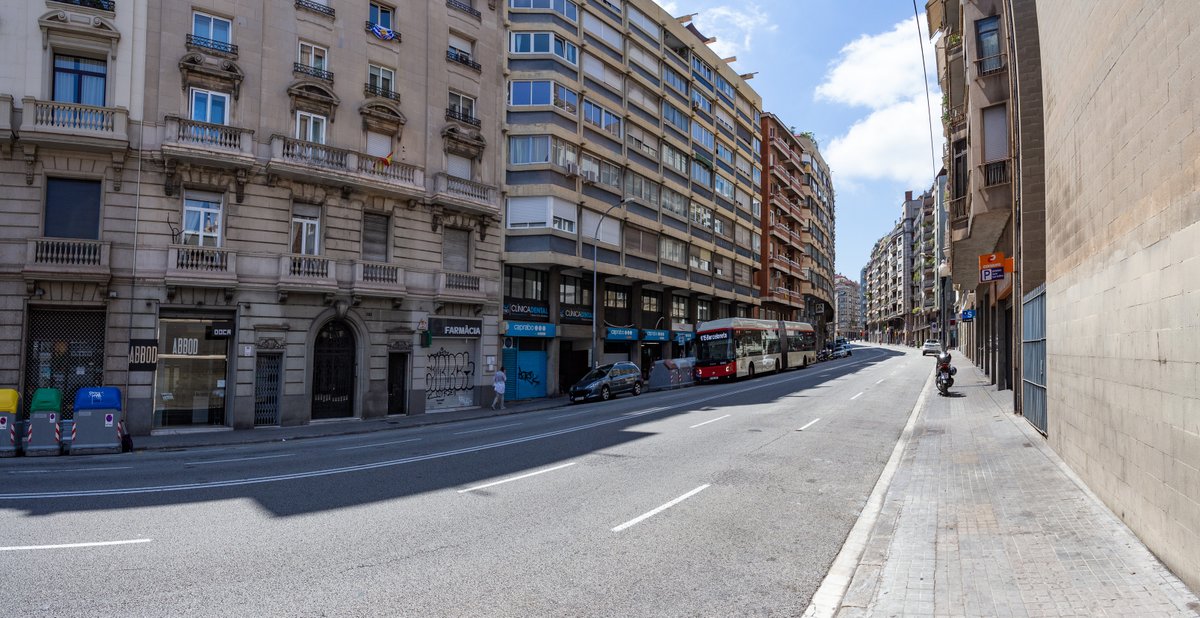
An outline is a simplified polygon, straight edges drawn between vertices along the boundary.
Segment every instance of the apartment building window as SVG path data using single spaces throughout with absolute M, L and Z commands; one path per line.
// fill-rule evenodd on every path
M 690 127 L 690 120 L 684 112 L 670 103 L 664 101 L 662 107 L 663 119 L 685 134 L 689 133 Z
M 102 187 L 100 181 L 62 178 L 47 178 L 43 225 L 43 236 L 55 238 L 99 239 Z
M 320 255 L 320 206 L 305 204 L 294 204 L 291 227 L 291 253 L 299 255 Z
M 711 168 L 711 162 L 707 161 L 699 157 L 692 159 L 691 172 L 691 177 L 693 181 L 707 187 L 712 187 L 713 175 Z
M 222 201 L 219 195 L 194 192 L 189 191 L 184 197 L 184 205 L 181 238 L 182 244 L 195 246 L 214 247 L 221 247 L 222 227 Z
M 756 166 L 752 168 L 751 175 L 752 181 L 755 186 L 760 186 L 762 178 L 761 173 L 761 169 Z
M 327 50 L 319 46 L 300 41 L 299 46 L 299 55 L 298 62 L 302 65 L 321 71 L 326 71 Z
M 227 123 L 228 104 L 229 96 L 225 94 L 194 88 L 191 92 L 191 119 L 197 121 L 223 125 Z
M 750 266 L 736 261 L 733 266 L 733 273 L 734 283 L 737 285 L 743 285 L 747 286 L 751 284 L 751 270 Z
M 735 187 L 733 181 L 726 179 L 723 175 L 717 174 L 714 179 L 714 188 L 718 194 L 732 201 L 734 199 L 735 191 Z
M 653 160 L 658 161 L 658 147 L 659 141 L 657 137 L 634 124 L 627 124 L 626 131 L 627 143 L 631 149 Z
M 546 301 L 548 293 L 548 272 L 540 271 L 517 266 L 504 266 L 503 294 L 508 298 L 541 301 Z
M 732 260 L 725 256 L 715 255 L 713 259 L 713 275 L 724 280 L 729 280 L 732 276 Z
M 623 89 L 624 78 L 622 72 L 609 65 L 595 56 L 590 54 L 584 54 L 583 65 L 584 73 L 610 86 L 619 92 Z
M 722 108 L 718 106 L 714 111 L 714 116 L 716 124 L 724 128 L 731 133 L 736 133 L 733 116 Z
M 692 123 L 691 133 L 694 143 L 698 144 L 710 151 L 714 148 L 715 142 L 715 135 L 710 131 L 697 122 Z
M 585 12 L 583 19 L 584 30 L 594 35 L 618 50 L 622 49 L 623 37 L 622 33 L 606 23 L 594 14 Z
M 621 135 L 621 117 L 618 115 L 590 101 L 585 100 L 583 106 L 583 117 L 584 121 L 620 139 Z
M 671 316 L 673 320 L 684 321 L 688 320 L 688 298 L 683 296 L 673 295 L 672 296 Z
M 661 259 L 681 266 L 687 262 L 687 246 L 685 242 L 668 236 L 662 236 L 659 245 L 659 254 Z
M 644 32 L 656 41 L 661 39 L 661 26 L 639 10 L 631 5 L 628 8 L 628 19 L 630 23 L 635 25 Z
M 471 97 L 455 92 L 449 92 L 448 97 L 449 101 L 448 110 L 453 117 L 470 122 L 477 121 L 475 114 L 475 99 Z
M 511 34 L 510 45 L 510 52 L 516 54 L 544 54 L 551 53 L 562 58 L 571 64 L 578 64 L 578 49 L 576 45 L 560 37 L 548 32 L 515 32 Z
M 669 168 L 682 175 L 687 175 L 689 167 L 689 157 L 685 154 L 667 143 L 663 141 L 662 146 L 662 162 Z
M 707 113 L 712 114 L 713 112 L 713 102 L 698 91 L 693 90 L 691 99 L 693 103 L 693 107 L 697 108 Z
M 641 175 L 631 171 L 626 171 L 625 176 L 625 182 L 626 196 L 636 199 L 646 204 L 658 206 L 659 198 L 659 185 L 655 182 Z
M 688 96 L 689 90 L 687 79 L 681 74 L 670 68 L 669 66 L 663 65 L 662 73 L 664 82 L 665 82 L 677 90 L 685 96 Z
M 570 21 L 577 22 L 578 16 L 578 8 L 577 4 L 568 0 L 510 0 L 510 8 L 543 9 L 553 10 L 558 13 Z
M 82 57 L 56 54 L 54 58 L 53 88 L 52 95 L 53 101 L 101 107 L 105 107 L 106 97 L 107 67 L 105 61 Z
M 731 219 L 718 214 L 714 214 L 713 221 L 713 232 L 723 237 L 732 239 L 734 234 L 733 229 L 733 223 Z
M 296 138 L 305 141 L 321 144 L 325 144 L 325 131 L 327 119 L 323 116 L 318 115 L 307 112 L 298 111 L 296 125 Z
M 362 249 L 362 259 L 366 261 L 383 262 L 388 262 L 388 249 L 390 238 L 390 219 L 387 215 L 372 213 L 363 213 Z
M 457 62 L 470 65 L 474 68 L 480 68 L 476 65 L 472 65 L 474 42 L 451 32 L 448 36 L 448 57 Z
M 576 220 L 560 216 L 556 213 L 552 219 L 552 225 L 553 229 L 570 234 L 574 234 L 576 231 Z
M 520 165 L 546 163 L 550 162 L 550 136 L 542 135 L 525 135 L 521 136 L 509 136 L 509 163 L 513 165 Z
M 578 164 L 579 156 L 579 151 L 578 146 L 571 144 L 560 138 L 554 137 L 551 141 L 551 162 L 560 167 L 566 167 Z
M 614 246 L 619 246 L 621 241 L 621 226 L 619 220 L 611 217 L 602 218 L 602 214 L 585 208 L 582 210 L 581 233 L 588 239 L 596 238 L 599 242 Z
M 728 81 L 718 74 L 715 78 L 716 87 L 717 91 L 723 94 L 731 100 L 735 99 L 735 89 Z
M 590 281 L 585 282 L 581 278 L 563 275 L 560 280 L 559 299 L 561 304 L 582 305 L 591 305 L 591 288 Z
M 696 226 L 702 227 L 707 230 L 711 230 L 713 226 L 713 210 L 692 201 L 690 210 L 692 223 Z
M 696 304 L 697 308 L 697 322 L 703 322 L 711 319 L 711 301 L 702 299 L 698 299 Z
M 659 97 L 639 85 L 635 81 L 630 80 L 627 85 L 626 97 L 628 102 L 639 105 L 645 110 L 652 113 L 659 109 Z
M 734 163 L 734 152 L 730 147 L 723 143 L 718 141 L 715 146 L 717 157 L 723 161 L 731 165 Z
M 735 164 L 736 169 L 745 176 L 750 176 L 752 172 L 752 167 L 748 159 L 740 154 L 737 154 Z
M 613 187 L 619 190 L 621 187 L 621 168 L 607 161 L 588 154 L 583 154 L 580 159 L 580 168 L 585 177 L 593 180 L 598 183 Z
M 522 81 L 510 81 L 509 96 L 508 104 L 515 107 L 551 105 L 554 99 L 553 91 L 556 84 L 552 81 L 547 80 L 535 81 Z
M 641 46 L 631 41 L 628 45 L 628 56 L 630 60 L 643 67 L 653 75 L 658 77 L 660 70 L 660 64 L 656 56 Z
M 373 2 L 369 4 L 369 20 L 371 24 L 380 26 L 389 30 L 393 29 L 393 9 L 389 7 Z
M 603 297 L 604 307 L 618 309 L 628 309 L 629 300 L 629 288 L 623 286 L 619 286 L 608 284 L 605 288 Z
M 662 210 L 669 212 L 684 218 L 688 217 L 688 197 L 664 186 L 661 189 L 661 196 Z
M 449 176 L 469 180 L 473 178 L 473 164 L 471 158 L 459 155 L 447 153 L 446 160 L 447 172 Z
M 193 18 L 192 37 L 189 42 L 196 45 L 228 52 L 234 50 L 231 44 L 231 21 L 226 19 L 199 12 L 193 12 Z
M 659 314 L 661 310 L 661 298 L 659 294 L 650 292 L 643 292 L 642 299 L 642 308 L 643 312 L 653 314 Z
M 751 231 L 747 228 L 740 225 L 735 225 L 735 242 L 738 246 L 745 247 L 749 247 L 752 240 Z
M 654 232 L 626 225 L 624 232 L 624 248 L 627 253 L 632 253 L 653 259 L 658 256 L 658 234 Z
M 692 60 L 692 67 L 694 75 L 704 80 L 702 83 L 711 89 L 714 75 L 712 67 L 711 67 L 697 56 L 693 55 Z
M 1000 57 L 999 16 L 991 16 L 975 22 L 979 58 L 980 62 L 980 72 L 986 74 L 1000 69 L 1003 65 Z
M 373 92 L 380 93 L 394 93 L 395 89 L 395 85 L 394 72 L 390 69 L 372 64 L 369 67 L 368 84 Z
M 446 227 L 443 231 L 443 269 L 452 272 L 469 272 L 470 266 L 471 234 L 470 230 Z

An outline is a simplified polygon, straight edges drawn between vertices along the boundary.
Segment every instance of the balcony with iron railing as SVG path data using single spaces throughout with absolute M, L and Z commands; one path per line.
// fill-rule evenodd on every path
M 1007 68 L 1006 53 L 1002 53 L 975 60 L 976 73 L 976 77 L 981 78 L 1001 73 Z
M 1011 159 L 1004 159 L 995 161 L 984 163 L 980 167 L 983 184 L 985 188 L 993 187 L 1010 183 L 1011 178 L 1010 169 Z
M 448 61 L 454 62 L 468 67 L 476 71 L 481 71 L 481 65 L 472 59 L 471 55 L 462 52 L 454 49 L 448 49 L 446 56 Z
M 465 123 L 475 127 L 481 127 L 481 120 L 473 116 L 470 110 L 457 106 L 451 106 L 446 109 L 445 116 L 447 120 L 452 120 Z
M 165 129 L 162 146 L 164 157 L 184 160 L 190 162 L 221 167 L 229 166 L 245 168 L 254 165 L 254 131 L 233 126 L 196 121 L 169 114 L 164 119 Z
M 67 238 L 36 238 L 27 240 L 25 262 L 22 268 L 22 274 L 27 281 L 44 280 L 75 282 L 89 282 L 105 284 L 111 279 L 110 252 L 110 243 L 105 241 Z
M 382 41 L 393 41 L 399 44 L 402 40 L 401 33 L 391 28 L 369 21 L 365 21 L 365 31 L 373 34 L 378 39 Z
M 64 102 L 39 100 L 26 96 L 22 100 L 23 106 L 19 131 L 21 142 L 49 146 L 63 146 L 88 150 L 124 150 L 128 148 L 128 112 L 125 108 L 113 107 L 103 107 Z
M 271 137 L 271 157 L 267 164 L 267 172 L 298 180 L 318 179 L 335 185 L 348 187 L 363 186 L 396 197 L 416 198 L 423 197 L 425 192 L 425 178 L 423 170 L 410 164 L 393 161 L 389 163 L 383 158 L 363 153 L 278 135 Z
M 222 56 L 236 59 L 239 52 L 238 45 L 227 42 L 199 36 L 192 34 L 186 34 L 186 47 L 191 51 L 199 51 L 209 53 L 216 53 Z
M 470 3 L 459 0 L 447 0 L 446 5 L 450 8 L 470 15 L 477 19 L 481 19 L 481 12 L 473 7 Z
M 335 10 L 331 7 L 327 6 L 324 2 L 318 2 L 314 0 L 295 0 L 295 8 L 303 9 L 330 17 L 335 17 Z
M 482 214 L 498 214 L 499 210 L 498 190 L 496 186 L 481 183 L 440 172 L 435 175 L 435 188 L 437 199 L 462 208 Z
M 399 102 L 400 100 L 400 94 L 388 88 L 367 83 L 364 86 L 364 96 L 369 97 L 378 97 L 385 98 Z
M 321 67 L 312 66 L 298 62 L 293 64 L 293 70 L 294 74 L 305 75 L 318 79 L 332 83 L 334 80 L 334 74 Z
M 176 287 L 224 288 L 229 289 L 237 286 L 236 252 L 224 248 L 187 245 L 169 245 L 165 278 L 165 285 Z
M 115 12 L 116 6 L 115 0 L 52 0 L 53 3 L 64 4 L 94 9 L 111 12 Z

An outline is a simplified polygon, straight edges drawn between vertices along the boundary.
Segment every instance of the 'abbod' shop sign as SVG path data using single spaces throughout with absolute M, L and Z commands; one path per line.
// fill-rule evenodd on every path
M 158 346 L 158 339 L 131 339 L 129 344 L 128 365 L 128 371 L 133 372 L 151 372 L 155 371 L 157 366 Z
M 432 337 L 475 338 L 482 337 L 482 320 L 455 318 L 447 318 L 429 317 L 428 326 Z

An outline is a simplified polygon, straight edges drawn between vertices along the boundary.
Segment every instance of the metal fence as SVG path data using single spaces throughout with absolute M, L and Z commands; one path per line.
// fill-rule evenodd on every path
M 1046 307 L 1045 284 L 1025 296 L 1023 300 L 1022 359 L 1022 408 L 1025 418 L 1043 434 L 1047 433 L 1046 346 Z
M 267 353 L 261 353 L 256 356 L 254 420 L 256 426 L 271 425 L 279 425 L 279 405 L 282 360 L 283 354 Z
M 58 388 L 62 393 L 62 419 L 72 419 L 75 394 L 80 388 L 104 385 L 104 359 L 106 324 L 104 311 L 75 311 L 30 309 L 25 364 L 25 383 L 23 395 L 24 410 L 27 414 L 33 393 L 39 388 Z

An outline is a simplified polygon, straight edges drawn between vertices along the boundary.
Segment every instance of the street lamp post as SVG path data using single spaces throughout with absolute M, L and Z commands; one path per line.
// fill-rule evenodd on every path
M 593 302 L 592 325 L 592 333 L 590 367 L 594 368 L 598 366 L 597 343 L 598 295 L 598 236 L 599 230 L 603 221 L 613 209 L 623 206 L 627 201 L 623 199 L 617 203 L 610 206 L 601 216 L 596 225 L 593 237 L 593 279 L 592 298 Z

